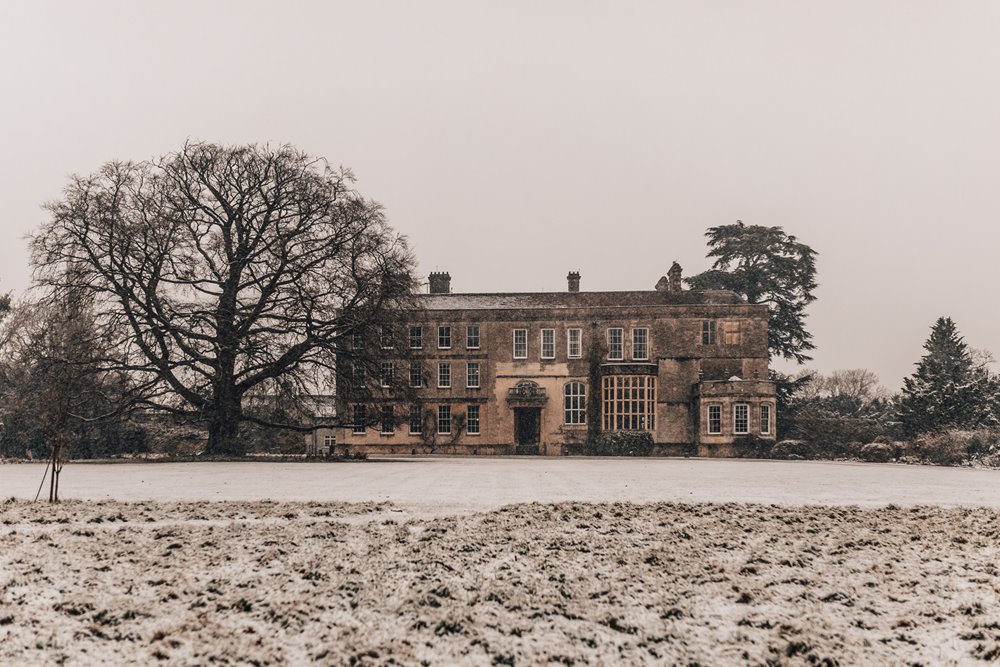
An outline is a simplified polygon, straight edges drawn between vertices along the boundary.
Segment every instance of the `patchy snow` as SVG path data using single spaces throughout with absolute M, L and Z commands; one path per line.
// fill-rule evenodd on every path
M 469 665 L 698 664 L 986 664 L 1000 658 L 1000 510 L 928 507 L 800 507 L 730 504 L 532 504 L 467 515 L 393 520 L 391 504 L 66 502 L 57 506 L 16 501 L 0 505 L 0 664 L 430 664 Z
M 507 504 L 527 502 L 656 502 L 665 501 L 848 505 L 926 504 L 1000 507 L 1000 470 L 861 463 L 690 459 L 524 458 L 428 458 L 336 463 L 227 463 L 67 464 L 61 478 L 62 494 L 65 498 L 135 500 L 281 500 L 363 502 L 390 501 L 414 515 L 436 515 L 494 509 Z M 44 464 L 0 465 L 0 497 L 33 498 L 44 470 Z

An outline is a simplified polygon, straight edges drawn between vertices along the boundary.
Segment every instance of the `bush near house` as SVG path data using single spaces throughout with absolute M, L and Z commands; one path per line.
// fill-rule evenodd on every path
M 958 465 L 966 463 L 976 463 L 984 465 L 996 466 L 1000 465 L 1000 429 L 979 429 L 971 430 L 949 429 L 943 431 L 918 435 L 905 447 L 904 456 L 926 463 L 942 465 Z
M 566 455 L 587 456 L 651 456 L 653 449 L 653 438 L 651 432 L 641 431 L 623 431 L 619 432 L 606 432 L 598 434 L 595 438 L 585 443 L 566 445 L 565 450 Z

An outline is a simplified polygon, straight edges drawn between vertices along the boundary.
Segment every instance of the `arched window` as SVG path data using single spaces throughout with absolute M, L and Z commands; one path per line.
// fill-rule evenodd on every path
M 565 385 L 564 390 L 564 422 L 567 424 L 586 424 L 586 384 L 579 382 L 570 382 Z

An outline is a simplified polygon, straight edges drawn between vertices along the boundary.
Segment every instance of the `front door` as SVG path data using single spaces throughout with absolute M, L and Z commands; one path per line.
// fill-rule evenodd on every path
M 540 429 L 540 408 L 515 408 L 515 430 L 516 454 L 539 454 Z

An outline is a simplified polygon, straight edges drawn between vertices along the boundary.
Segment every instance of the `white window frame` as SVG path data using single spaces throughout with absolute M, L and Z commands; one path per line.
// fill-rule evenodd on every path
M 451 325 L 439 325 L 437 328 L 437 337 L 438 349 L 451 349 L 452 346 Z M 445 337 L 447 340 L 447 345 L 442 345 L 442 341 Z
M 733 403 L 733 433 L 736 435 L 745 435 L 750 433 L 750 406 L 746 403 Z M 739 423 L 739 414 L 741 411 L 741 407 L 745 413 L 745 427 L 741 430 L 738 425 Z
M 565 384 L 563 391 L 564 401 L 564 424 L 571 425 L 581 425 L 586 424 L 587 410 L 587 387 L 585 383 L 577 381 L 573 381 Z
M 423 385 L 423 369 L 422 364 L 418 362 L 410 363 L 409 378 L 409 383 L 411 388 L 421 388 Z
M 632 360 L 644 361 L 649 360 L 649 329 L 644 327 L 632 329 Z M 638 346 L 637 341 L 637 334 L 641 332 L 643 337 L 642 348 L 644 353 L 640 356 L 635 352 Z
M 382 362 L 380 369 L 380 386 L 383 388 L 391 388 L 394 378 L 394 362 Z
M 380 345 L 381 349 L 394 349 L 394 333 L 391 326 L 382 326 L 380 332 Z
M 410 325 L 408 333 L 408 343 L 409 349 L 422 349 L 422 332 L 423 326 Z M 418 332 L 416 336 L 414 336 L 414 332 Z M 415 341 L 417 344 L 413 345 Z
M 567 358 L 582 358 L 582 329 L 578 328 L 567 329 Z M 576 347 L 575 354 L 574 351 L 574 342 Z M 574 341 L 574 333 L 576 340 Z
M 550 360 L 555 359 L 555 330 L 550 328 L 551 329 L 541 329 L 540 336 L 540 358 L 544 360 Z
M 480 349 L 481 345 L 481 330 L 480 325 L 476 324 L 477 325 L 468 325 L 466 328 L 466 349 Z M 475 336 L 474 337 L 470 334 L 474 328 L 475 332 Z M 470 344 L 473 339 L 475 340 L 475 344 Z
M 413 404 L 410 408 L 408 431 L 409 435 L 419 435 L 423 433 L 423 409 L 421 405 L 417 404 Z M 414 431 L 414 425 L 418 426 Z
M 614 361 L 619 361 L 624 360 L 624 328 L 612 327 L 607 329 L 608 355 L 608 359 Z M 618 336 L 618 354 L 614 356 L 614 347 L 612 341 L 612 332 L 617 332 Z
M 528 359 L 527 329 L 523 328 L 518 328 L 513 330 L 513 338 L 512 343 L 513 347 L 512 352 L 513 359 Z M 522 338 L 521 344 L 522 346 L 522 353 L 518 355 L 518 343 L 519 333 Z
M 466 385 L 468 389 L 477 389 L 481 388 L 481 368 L 479 362 L 467 362 Z
M 602 376 L 602 426 L 604 431 L 655 431 L 656 394 L 656 377 L 651 375 L 621 375 L 615 374 Z
M 443 435 L 449 435 L 452 431 L 452 424 L 451 405 L 438 405 L 437 433 Z M 443 430 L 442 427 L 445 423 L 447 426 L 447 430 Z
M 382 407 L 380 418 L 380 435 L 390 435 L 395 433 L 395 416 L 393 407 L 390 405 L 386 405 Z M 392 428 L 388 430 L 386 428 L 386 413 L 388 409 L 390 417 L 389 422 Z
M 323 446 L 327 448 L 333 448 L 336 444 L 336 434 L 325 434 L 323 440 Z
M 449 363 L 443 362 L 438 364 L 438 388 L 451 388 L 451 364 Z
M 364 434 L 366 430 L 365 422 L 367 418 L 365 406 L 361 405 L 354 405 L 352 416 L 353 417 L 352 432 L 354 434 Z
M 707 404 L 706 421 L 706 432 L 711 435 L 718 435 L 722 434 L 722 404 Z M 717 424 L 717 428 L 713 430 L 713 421 L 712 414 L 713 410 L 717 411 L 718 415 L 716 422 Z
M 477 436 L 481 434 L 481 407 L 477 404 L 467 406 L 466 429 L 467 435 L 473 436 Z M 475 410 L 475 418 L 471 415 Z M 473 430 L 473 425 L 476 428 Z
M 760 432 L 764 435 L 772 435 L 772 416 L 773 412 L 771 403 L 760 403 Z

